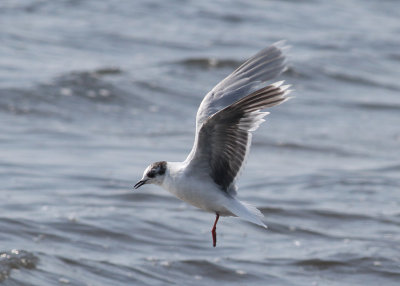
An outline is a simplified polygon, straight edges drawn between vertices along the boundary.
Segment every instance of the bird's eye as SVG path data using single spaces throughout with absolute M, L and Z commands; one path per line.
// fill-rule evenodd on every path
M 151 171 L 147 173 L 147 177 L 151 178 L 155 177 L 155 172 L 153 171 Z

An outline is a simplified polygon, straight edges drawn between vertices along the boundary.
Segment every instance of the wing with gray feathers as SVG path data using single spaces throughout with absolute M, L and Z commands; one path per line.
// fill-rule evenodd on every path
M 206 95 L 201 103 L 197 113 L 196 123 L 197 132 L 202 124 L 207 118 L 223 108 L 226 107 L 255 90 L 259 85 L 281 74 L 285 68 L 285 57 L 283 53 L 284 46 L 284 42 L 279 42 L 262 50 L 249 59 L 235 70 L 235 71 L 218 84 Z
M 206 168 L 210 170 L 209 174 L 217 185 L 221 186 L 222 190 L 229 192 L 234 191 L 234 183 L 236 178 L 249 151 L 251 142 L 251 132 L 257 129 L 260 124 L 264 121 L 263 117 L 269 112 L 262 112 L 259 110 L 277 105 L 288 99 L 287 95 L 289 92 L 288 85 L 282 86 L 283 81 L 277 83 L 269 85 L 254 92 L 240 99 L 212 115 L 203 122 L 198 134 L 189 164 L 196 168 Z

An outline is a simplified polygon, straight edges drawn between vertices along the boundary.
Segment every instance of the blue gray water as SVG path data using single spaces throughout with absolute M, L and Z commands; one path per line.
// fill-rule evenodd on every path
M 0 284 L 15 285 L 399 285 L 400 271 L 400 40 L 399 2 L 374 0 L 330 1 L 160 1 L 5 0 L 0 3 Z M 132 188 L 148 164 L 160 160 L 178 161 L 185 158 L 193 142 L 196 109 L 205 93 L 249 56 L 268 45 L 283 38 L 291 45 L 289 70 L 280 77 L 295 87 L 294 99 L 272 110 L 270 115 L 254 136 L 253 147 L 239 184 L 240 198 L 256 205 L 264 213 L 268 231 L 236 218 L 221 218 L 218 227 L 218 246 L 212 248 L 210 230 L 215 217 L 179 201 L 157 186 L 146 186 L 133 193 Z

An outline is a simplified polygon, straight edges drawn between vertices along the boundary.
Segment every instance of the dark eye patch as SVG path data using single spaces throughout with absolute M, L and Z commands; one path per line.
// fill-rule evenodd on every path
M 147 173 L 147 177 L 152 178 L 154 178 L 156 173 L 154 172 L 156 171 L 151 170 L 153 171 L 151 171 Z
M 147 174 L 146 174 L 148 178 L 153 178 L 157 175 L 164 175 L 166 171 L 167 163 L 168 162 L 162 161 L 160 162 L 152 163 L 151 168 Z

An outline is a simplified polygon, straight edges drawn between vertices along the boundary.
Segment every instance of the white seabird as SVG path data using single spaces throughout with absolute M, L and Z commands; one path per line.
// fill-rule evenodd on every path
M 134 187 L 136 189 L 145 184 L 156 184 L 164 188 L 180 199 L 201 209 L 214 213 L 216 217 L 212 230 L 213 246 L 216 247 L 216 226 L 220 216 L 236 216 L 261 226 L 266 227 L 261 219 L 262 213 L 255 207 L 238 199 L 236 191 L 236 181 L 250 148 L 252 134 L 264 120 L 263 118 L 270 112 L 261 112 L 262 109 L 280 104 L 288 99 L 290 85 L 283 85 L 283 80 L 266 86 L 266 82 L 279 75 L 285 70 L 286 66 L 282 43 L 277 43 L 262 50 L 249 59 L 213 88 L 203 99 L 198 110 L 196 118 L 196 133 L 193 148 L 184 162 L 170 162 L 162 161 L 154 163 L 146 168 L 141 179 Z

